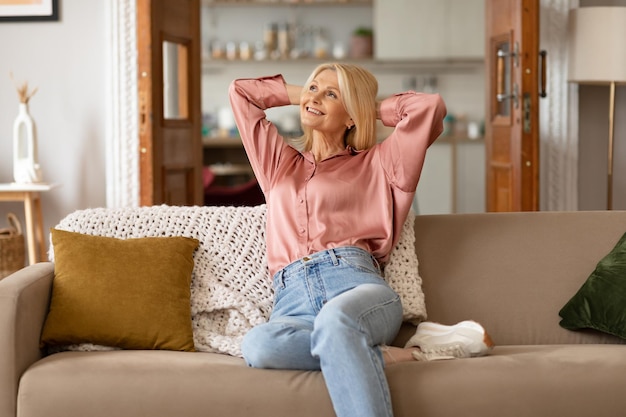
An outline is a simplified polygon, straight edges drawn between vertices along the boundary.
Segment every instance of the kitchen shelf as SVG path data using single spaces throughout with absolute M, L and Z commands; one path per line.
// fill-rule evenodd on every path
M 330 1 L 284 0 L 268 0 L 264 1 L 254 0 L 238 0 L 234 1 L 222 0 L 202 0 L 202 4 L 206 6 L 220 6 L 218 7 L 245 6 L 247 7 L 252 6 L 304 6 L 308 7 L 321 6 L 325 7 L 330 6 L 373 6 L 373 0 L 356 0 Z
M 202 137 L 203 148 L 238 148 L 243 146 L 240 137 L 221 136 L 219 137 Z
M 202 71 L 207 74 L 214 73 L 219 73 L 233 67 L 244 66 L 253 66 L 299 65 L 314 66 L 320 63 L 338 61 L 344 63 L 350 63 L 362 66 L 370 70 L 378 73 L 393 72 L 411 70 L 437 71 L 439 73 L 455 73 L 479 70 L 483 68 L 485 64 L 484 59 L 432 59 L 398 60 L 358 59 L 347 58 L 337 59 L 332 57 L 323 59 L 311 58 L 289 59 L 244 60 L 238 59 L 231 60 L 227 59 L 213 59 L 209 58 L 203 59 L 202 66 Z
M 251 166 L 248 164 L 217 163 L 216 163 L 209 166 L 213 173 L 217 176 L 239 176 L 243 175 L 248 176 L 252 176 L 253 172 Z

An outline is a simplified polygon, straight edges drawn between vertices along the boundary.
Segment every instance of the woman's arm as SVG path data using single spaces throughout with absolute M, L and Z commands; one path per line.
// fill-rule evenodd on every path
M 264 191 L 267 191 L 273 175 L 280 159 L 280 155 L 286 145 L 273 123 L 269 122 L 266 118 L 265 110 L 269 108 L 289 105 L 291 98 L 286 88 L 286 83 L 281 75 L 252 79 L 237 79 L 230 84 L 229 95 L 231 105 L 242 141 L 255 175 Z
M 286 83 L 285 86 L 286 87 L 290 102 L 293 105 L 299 105 L 300 103 L 300 99 L 303 88 L 304 87 L 300 86 L 289 84 Z
M 446 105 L 438 94 L 430 94 L 410 92 L 405 92 L 388 97 L 377 105 L 377 113 L 385 126 L 395 127 L 393 132 L 381 145 L 381 160 L 392 184 L 405 191 L 410 192 L 415 191 L 427 149 L 437 138 L 443 130 L 443 119 L 446 114 Z

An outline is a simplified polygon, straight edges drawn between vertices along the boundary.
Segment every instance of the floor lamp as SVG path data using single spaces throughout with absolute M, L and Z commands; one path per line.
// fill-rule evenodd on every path
M 614 137 L 615 96 L 616 84 L 626 83 L 626 7 L 582 7 L 570 10 L 568 31 L 569 49 L 569 81 L 580 84 L 601 85 L 610 85 L 609 104 L 609 129 L 607 183 L 607 209 L 611 211 L 613 203 L 613 159 Z

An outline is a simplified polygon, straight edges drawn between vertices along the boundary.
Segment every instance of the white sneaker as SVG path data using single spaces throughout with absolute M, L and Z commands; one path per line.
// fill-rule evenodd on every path
M 423 322 L 418 325 L 416 332 L 406 344 L 404 348 L 415 347 L 419 347 L 419 350 L 412 351 L 413 356 L 416 360 L 423 361 L 441 360 L 459 358 L 464 358 L 484 356 L 493 348 L 494 344 L 490 337 L 482 326 L 478 323 L 474 321 L 468 320 L 450 326 L 432 322 Z

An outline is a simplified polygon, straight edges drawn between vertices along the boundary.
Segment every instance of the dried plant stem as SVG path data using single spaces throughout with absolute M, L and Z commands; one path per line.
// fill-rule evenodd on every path
M 23 82 L 20 86 L 16 82 L 16 88 L 17 90 L 20 103 L 27 104 L 30 99 L 37 91 L 37 87 L 35 87 L 32 91 L 28 92 L 28 84 L 27 82 Z M 10 75 L 11 79 L 15 82 L 12 72 Z

